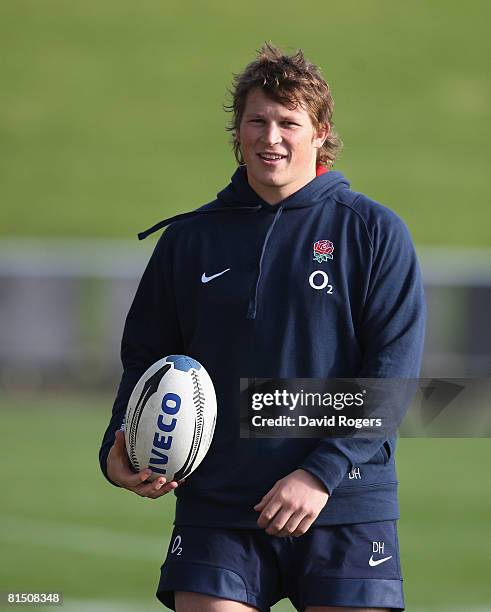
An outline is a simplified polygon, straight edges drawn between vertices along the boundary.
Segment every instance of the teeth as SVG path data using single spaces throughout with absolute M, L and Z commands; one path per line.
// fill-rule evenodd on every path
M 282 159 L 284 157 L 280 155 L 261 154 L 260 155 L 263 159 L 272 160 Z

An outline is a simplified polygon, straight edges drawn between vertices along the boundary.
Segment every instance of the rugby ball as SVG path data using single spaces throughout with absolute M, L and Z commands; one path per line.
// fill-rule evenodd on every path
M 164 475 L 168 483 L 173 480 L 178 481 L 190 475 L 198 466 L 206 455 L 212 440 L 215 426 L 217 410 L 215 390 L 210 377 L 203 366 L 193 358 L 182 355 L 170 355 L 156 362 L 145 372 L 136 385 L 129 400 L 123 425 L 127 450 L 131 464 L 136 471 L 149 468 L 153 471 L 149 481 Z

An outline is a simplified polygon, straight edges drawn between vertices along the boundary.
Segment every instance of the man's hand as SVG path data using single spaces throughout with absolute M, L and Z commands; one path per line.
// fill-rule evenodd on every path
M 258 526 L 265 529 L 268 534 L 280 537 L 292 536 L 297 537 L 303 535 L 310 527 L 328 500 L 329 496 L 325 487 L 320 480 L 310 473 L 302 469 L 298 469 L 285 477 L 279 480 L 253 509 L 261 513 L 257 522 Z
M 165 477 L 160 477 L 148 483 L 145 482 L 153 472 L 148 468 L 136 473 L 131 468 L 129 458 L 126 449 L 124 434 L 121 430 L 116 431 L 115 441 L 109 452 L 107 462 L 107 473 L 109 477 L 114 483 L 135 493 L 141 496 L 155 499 L 164 495 L 177 487 L 178 483 L 174 481 L 167 483 Z

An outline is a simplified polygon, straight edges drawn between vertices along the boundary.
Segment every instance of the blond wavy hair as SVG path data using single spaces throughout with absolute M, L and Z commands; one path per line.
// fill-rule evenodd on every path
M 232 114 L 231 122 L 225 129 L 231 133 L 231 142 L 236 160 L 241 166 L 244 162 L 237 135 L 245 108 L 248 93 L 254 88 L 259 88 L 273 100 L 282 104 L 288 108 L 293 109 L 300 105 L 304 106 L 309 115 L 315 131 L 328 123 L 331 131 L 317 154 L 317 163 L 330 168 L 334 163 L 342 147 L 342 142 L 334 129 L 332 120 L 334 103 L 329 86 L 323 78 L 319 68 L 305 58 L 301 48 L 289 56 L 271 43 L 264 43 L 255 60 L 247 65 L 244 71 L 234 76 L 232 86 L 229 92 L 232 98 L 232 104 L 223 108 Z

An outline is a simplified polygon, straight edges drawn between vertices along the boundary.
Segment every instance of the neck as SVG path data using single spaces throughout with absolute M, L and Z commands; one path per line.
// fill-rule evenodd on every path
M 282 186 L 273 186 L 265 185 L 254 180 L 254 178 L 248 175 L 246 169 L 246 176 L 249 184 L 254 191 L 266 202 L 271 205 L 276 205 L 290 196 L 299 190 L 316 177 L 316 172 L 314 168 L 313 172 L 303 176 L 299 181 Z

